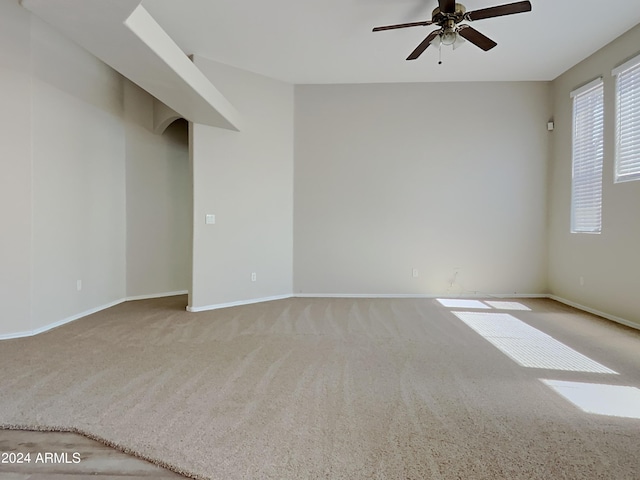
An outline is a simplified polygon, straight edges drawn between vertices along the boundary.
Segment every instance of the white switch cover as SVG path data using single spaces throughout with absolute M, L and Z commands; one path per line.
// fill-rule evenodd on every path
M 215 224 L 215 215 L 211 214 L 207 214 L 206 217 L 205 223 L 208 224 Z

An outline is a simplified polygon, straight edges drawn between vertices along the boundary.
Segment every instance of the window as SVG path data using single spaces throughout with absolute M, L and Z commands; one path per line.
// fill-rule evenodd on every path
M 615 69 L 612 73 L 616 76 L 616 145 L 615 168 L 615 182 L 620 182 L 640 179 L 640 56 L 639 56 Z
M 572 180 L 571 233 L 600 233 L 601 228 L 603 151 L 604 104 L 602 79 L 600 78 L 572 92 L 573 106 Z

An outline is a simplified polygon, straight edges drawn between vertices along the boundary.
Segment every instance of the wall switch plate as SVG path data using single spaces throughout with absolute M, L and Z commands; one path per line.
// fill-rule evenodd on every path
M 205 219 L 205 223 L 208 224 L 215 224 L 215 215 L 211 214 L 207 214 Z
M 256 282 L 257 280 L 257 276 L 255 272 L 251 273 L 251 280 L 252 282 Z
M 414 268 L 412 270 L 412 276 L 413 278 L 417 278 L 419 275 L 418 269 Z
M 77 280 L 76 285 L 77 291 L 81 291 L 82 289 L 82 280 Z

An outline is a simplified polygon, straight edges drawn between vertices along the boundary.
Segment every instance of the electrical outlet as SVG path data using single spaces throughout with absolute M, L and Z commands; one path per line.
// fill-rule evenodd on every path
M 257 280 L 257 275 L 254 271 L 252 274 L 251 272 L 251 280 L 252 282 L 256 282 Z

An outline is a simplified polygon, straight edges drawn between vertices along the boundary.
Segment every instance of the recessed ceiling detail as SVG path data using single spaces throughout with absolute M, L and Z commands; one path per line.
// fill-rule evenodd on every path
M 137 0 L 22 0 L 22 5 L 122 74 L 163 102 L 189 121 L 235 130 L 240 129 L 240 119 L 237 111 L 194 64 L 172 39 Z

